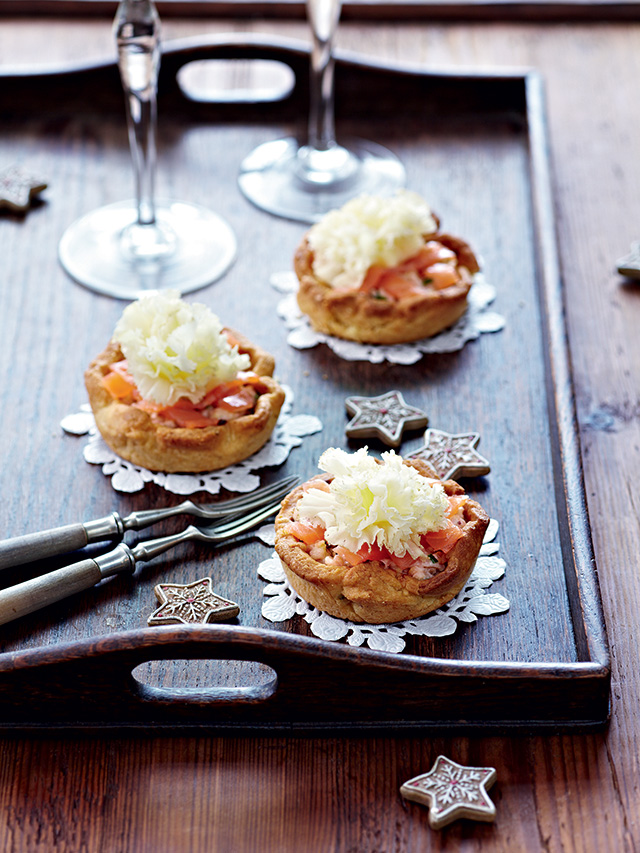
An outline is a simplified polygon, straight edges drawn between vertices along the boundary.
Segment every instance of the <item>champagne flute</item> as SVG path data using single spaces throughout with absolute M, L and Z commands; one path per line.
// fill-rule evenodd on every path
M 261 209 L 286 218 L 308 222 L 316 222 L 329 210 L 340 206 L 353 197 L 364 192 L 386 195 L 405 185 L 405 170 L 396 156 L 382 145 L 359 139 L 349 139 L 344 146 L 336 141 L 334 118 L 334 69 L 333 42 L 341 11 L 341 0 L 307 0 L 307 13 L 313 37 L 310 82 L 310 105 L 307 143 L 300 146 L 295 138 L 288 138 L 267 142 L 257 147 L 242 162 L 238 182 L 244 195 Z
M 185 293 L 210 284 L 224 274 L 236 256 L 236 241 L 232 229 L 219 215 L 199 205 L 176 201 L 155 199 L 157 101 L 157 86 L 160 58 L 160 20 L 153 0 L 120 0 L 113 26 L 118 52 L 118 64 L 124 90 L 130 146 L 135 176 L 136 199 L 108 205 L 86 214 L 67 229 L 59 244 L 59 258 L 63 267 L 72 278 L 88 288 L 122 299 L 132 299 L 151 289 L 174 289 Z

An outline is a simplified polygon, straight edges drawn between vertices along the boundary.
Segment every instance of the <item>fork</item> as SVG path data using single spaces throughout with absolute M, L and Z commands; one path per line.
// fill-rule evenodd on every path
M 274 501 L 247 514 L 239 513 L 207 525 L 190 525 L 180 533 L 140 542 L 132 547 L 123 542 L 107 553 L 75 563 L 0 591 L 0 626 L 95 585 L 105 578 L 121 573 L 134 571 L 138 562 L 146 562 L 183 542 L 194 540 L 217 544 L 231 539 L 250 530 L 276 513 L 280 506 L 280 501 Z
M 188 514 L 200 518 L 210 520 L 253 509 L 277 498 L 282 498 L 299 478 L 291 476 L 245 496 L 216 504 L 202 505 L 189 500 L 175 506 L 134 512 L 122 518 L 116 511 L 105 517 L 82 523 L 76 523 L 48 530 L 31 533 L 0 542 L 0 569 L 7 568 L 70 552 L 84 547 L 88 544 L 108 540 L 117 541 L 122 539 L 126 531 L 142 529 L 179 514 Z

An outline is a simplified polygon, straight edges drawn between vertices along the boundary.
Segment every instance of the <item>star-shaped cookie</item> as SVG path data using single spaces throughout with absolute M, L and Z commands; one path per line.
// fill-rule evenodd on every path
M 40 178 L 30 174 L 19 166 L 13 165 L 0 171 L 0 208 L 4 207 L 15 212 L 23 212 L 27 210 L 34 196 L 43 191 L 48 185 Z
M 490 473 L 490 465 L 487 459 L 480 455 L 476 448 L 480 440 L 480 435 L 476 433 L 451 434 L 441 430 L 429 429 L 425 432 L 425 443 L 423 447 L 414 453 L 410 454 L 410 458 L 420 458 L 431 464 L 441 479 L 458 479 L 463 477 L 482 476 Z
M 148 618 L 149 626 L 177 623 L 192 624 L 221 621 L 235 617 L 239 612 L 239 606 L 234 602 L 225 599 L 213 592 L 211 578 L 207 577 L 188 584 L 157 584 L 154 590 L 160 605 Z
M 465 767 L 440 754 L 430 772 L 411 778 L 401 786 L 400 791 L 405 798 L 429 806 L 428 820 L 432 828 L 439 829 L 460 818 L 466 818 L 486 822 L 494 821 L 496 813 L 495 806 L 485 790 L 496 781 L 496 770 L 490 767 Z
M 424 411 L 408 405 L 399 391 L 391 391 L 376 397 L 366 397 L 352 396 L 346 398 L 345 405 L 348 413 L 353 416 L 346 428 L 347 437 L 358 438 L 377 437 L 386 444 L 395 447 L 400 446 L 404 429 L 417 429 L 427 425 L 428 417 Z

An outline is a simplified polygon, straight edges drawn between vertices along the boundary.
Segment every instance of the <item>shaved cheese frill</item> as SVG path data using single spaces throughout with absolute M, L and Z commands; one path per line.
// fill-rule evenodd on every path
M 420 535 L 446 527 L 447 498 L 443 486 L 422 476 L 413 468 L 404 464 L 401 457 L 393 451 L 382 453 L 382 463 L 367 454 L 367 448 L 362 448 L 352 454 L 331 447 L 320 456 L 319 467 L 333 476 L 328 491 L 312 487 L 305 492 L 298 503 L 299 518 L 322 524 L 325 528 L 325 541 L 331 545 L 340 545 L 355 553 L 364 546 L 377 545 L 398 556 L 409 555 L 416 558 L 424 554 L 420 542 Z
M 342 208 L 330 211 L 308 231 L 308 241 L 314 254 L 313 271 L 318 278 L 335 288 L 357 289 L 362 283 L 369 268 L 375 265 L 391 268 L 413 256 L 424 246 L 424 235 L 436 232 L 437 223 L 425 201 L 416 193 L 403 190 L 388 198 L 365 195 L 358 196 L 345 204 Z
M 212 387 L 236 378 L 238 371 L 250 368 L 250 358 L 229 343 L 218 318 L 206 305 L 184 303 L 176 290 L 146 294 L 126 307 L 114 331 L 113 338 L 119 345 L 127 361 L 128 370 L 143 398 L 158 404 L 173 405 L 182 397 L 194 403 L 199 402 Z

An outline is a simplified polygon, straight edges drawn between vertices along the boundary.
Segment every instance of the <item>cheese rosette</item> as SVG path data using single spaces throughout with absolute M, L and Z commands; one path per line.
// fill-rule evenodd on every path
M 146 294 L 126 307 L 114 330 L 113 340 L 118 343 L 127 361 L 127 370 L 134 380 L 142 398 L 159 404 L 172 405 L 182 397 L 196 404 L 215 386 L 235 379 L 239 371 L 250 368 L 249 355 L 239 353 L 237 344 L 231 344 L 218 317 L 204 304 L 184 302 L 177 291 L 163 291 Z
M 352 454 L 332 447 L 322 454 L 317 467 L 333 476 L 328 491 L 310 486 L 298 503 L 298 517 L 317 523 L 321 522 L 325 529 L 325 541 L 331 545 L 344 547 L 357 554 L 362 547 L 375 545 L 398 557 L 408 554 L 416 559 L 425 553 L 419 538 L 424 534 L 442 529 L 447 523 L 446 513 L 449 504 L 442 485 L 421 476 L 415 468 L 405 465 L 401 457 L 392 450 L 382 453 L 381 462 L 369 455 L 365 447 Z
M 401 190 L 389 198 L 362 194 L 348 202 L 341 208 L 330 211 L 308 231 L 308 243 L 313 252 L 312 268 L 318 278 L 337 288 L 357 289 L 361 286 L 369 269 L 375 266 L 393 268 L 416 254 L 424 244 L 424 235 L 437 231 L 437 222 L 426 202 L 415 192 Z

